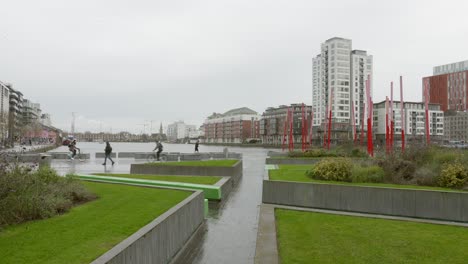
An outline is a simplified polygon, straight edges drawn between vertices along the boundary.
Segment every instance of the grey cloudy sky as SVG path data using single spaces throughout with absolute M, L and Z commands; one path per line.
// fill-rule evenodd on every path
M 0 0 L 0 80 L 11 83 L 29 99 L 41 104 L 43 111 L 51 114 L 55 126 L 66 130 L 70 129 L 71 111 L 78 114 L 76 125 L 78 131 L 120 131 L 141 132 L 144 124 L 153 120 L 153 131 L 162 124 L 180 120 L 199 125 L 211 112 L 224 112 L 232 108 L 247 106 L 261 113 L 266 107 L 299 102 L 311 103 L 311 58 L 320 52 L 320 44 L 329 38 L 336 36 L 353 39 L 353 49 L 364 49 L 374 56 L 374 102 L 383 100 L 389 92 L 390 81 L 397 81 L 400 74 L 405 77 L 405 100 L 421 101 L 421 77 L 431 75 L 434 66 L 468 59 L 468 24 L 467 19 L 468 1 L 461 0 L 431 1 L 382 1 L 378 0 L 338 1 L 260 1 L 244 0 L 222 1 L 140 1 L 92 0 L 70 1 L 57 0 L 27 1 L 14 1 Z

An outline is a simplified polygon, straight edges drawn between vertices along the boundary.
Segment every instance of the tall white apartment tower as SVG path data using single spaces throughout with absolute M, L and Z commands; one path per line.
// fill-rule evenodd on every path
M 366 51 L 356 50 L 352 51 L 352 40 L 335 37 L 324 42 L 321 46 L 321 54 L 317 55 L 313 60 L 313 82 L 312 92 L 314 116 L 313 126 L 320 126 L 326 122 L 327 112 L 327 107 L 331 105 L 333 124 L 351 124 L 351 100 L 353 100 L 355 111 L 355 121 L 357 126 L 361 124 L 362 116 L 365 112 L 364 102 L 366 99 L 365 83 L 368 75 L 372 76 L 372 56 L 367 55 Z

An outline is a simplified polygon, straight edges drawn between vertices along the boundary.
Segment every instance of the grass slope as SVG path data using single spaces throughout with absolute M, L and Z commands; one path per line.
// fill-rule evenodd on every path
M 283 264 L 292 263 L 467 263 L 468 255 L 468 228 L 408 222 L 326 214 L 276 209 L 277 231 L 280 257 Z
M 88 263 L 95 259 L 169 209 L 189 196 L 190 192 L 139 187 L 116 184 L 110 184 L 83 182 L 89 189 L 101 198 L 74 208 L 68 213 L 45 220 L 35 221 L 7 228 L 0 232 L 0 263 Z
M 154 175 L 132 174 L 112 174 L 100 173 L 96 173 L 92 175 L 117 177 L 132 178 L 163 181 L 175 182 L 190 183 L 201 184 L 212 185 L 218 182 L 222 177 L 216 176 L 185 176 L 163 175 Z
M 434 190 L 440 191 L 453 192 L 460 192 L 465 190 L 456 190 L 448 188 L 436 187 L 429 186 L 407 185 L 394 184 L 378 183 L 356 183 L 348 182 L 332 181 L 316 180 L 309 177 L 305 175 L 306 171 L 312 169 L 313 165 L 279 165 L 279 169 L 275 170 L 269 170 L 269 179 L 277 181 L 294 181 L 298 182 L 321 183 L 327 184 L 348 185 L 359 186 L 380 187 L 384 187 L 406 189 Z
M 151 165 L 160 166 L 194 166 L 221 167 L 230 167 L 237 163 L 239 161 L 237 160 L 207 160 L 205 161 L 191 161 L 171 162 L 160 162 L 146 163 Z

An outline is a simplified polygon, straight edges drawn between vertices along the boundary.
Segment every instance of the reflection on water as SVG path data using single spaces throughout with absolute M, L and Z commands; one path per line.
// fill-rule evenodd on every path
M 193 248 L 189 255 L 192 263 L 202 264 L 221 263 L 253 263 L 257 231 L 259 207 L 261 200 L 262 183 L 266 154 L 268 150 L 259 148 L 250 148 L 228 147 L 229 151 L 243 154 L 243 178 L 232 191 L 227 201 L 223 202 L 218 208 L 210 206 L 205 233 L 197 246 Z M 123 159 L 115 158 L 116 165 L 101 166 L 103 159 L 94 159 L 95 152 L 104 152 L 105 144 L 81 142 L 77 144 L 83 153 L 91 153 L 91 159 L 83 162 L 75 161 L 52 160 L 52 165 L 60 174 L 73 173 L 91 173 L 95 172 L 118 173 L 128 173 L 130 169 L 130 164 L 147 162 L 145 160 Z M 111 143 L 114 152 L 150 152 L 156 147 L 154 143 Z M 171 152 L 194 153 L 194 144 L 166 144 L 164 146 L 164 152 Z M 200 152 L 222 152 L 224 147 L 220 146 L 208 146 L 200 145 Z M 67 152 L 68 148 L 63 146 L 51 152 Z

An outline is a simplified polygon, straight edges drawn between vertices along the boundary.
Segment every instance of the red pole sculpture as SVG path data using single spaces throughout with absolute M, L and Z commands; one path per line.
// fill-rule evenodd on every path
M 313 137 L 312 139 L 313 133 L 313 116 L 314 118 L 313 106 L 311 109 L 311 117 L 310 126 L 309 141 L 310 148 L 312 148 L 313 144 Z
M 373 151 L 372 132 L 372 101 L 370 93 L 370 76 L 369 74 L 366 83 L 366 88 L 368 105 L 367 132 L 367 137 L 368 143 L 367 141 L 368 149 L 368 154 L 371 156 L 373 156 Z
M 355 101 L 351 100 L 351 111 L 352 119 L 351 117 L 352 126 L 353 132 L 352 130 L 352 135 L 354 144 L 355 144 L 357 139 L 356 130 L 355 117 L 354 106 L 354 102 Z
M 430 122 L 428 109 L 429 97 L 429 89 L 428 80 L 426 79 L 424 83 L 424 92 L 425 106 L 426 124 L 425 126 L 426 130 L 426 141 L 428 147 L 430 144 L 430 137 L 429 120 Z
M 305 107 L 304 103 L 302 103 L 302 124 L 302 136 L 301 134 L 302 151 L 305 151 L 307 147 L 307 110 Z
M 290 120 L 289 133 L 289 151 L 294 151 L 294 139 L 293 130 L 294 112 L 294 108 L 293 106 L 290 112 L 290 117 L 289 122 Z
M 333 90 L 331 90 L 331 97 L 329 110 L 329 114 L 328 131 L 328 141 L 327 145 L 328 151 L 330 148 L 331 137 L 332 121 L 332 115 L 333 97 Z
M 386 154 L 390 153 L 389 152 L 390 147 L 389 132 L 389 102 L 388 97 L 386 97 L 385 108 L 385 113 L 386 118 L 385 125 L 385 130 L 386 148 Z
M 360 144 L 362 147 L 364 140 L 364 131 L 365 117 L 365 113 L 362 113 L 361 127 L 360 140 Z M 364 105 L 363 109 L 366 109 L 366 104 L 364 101 Z
M 282 145 L 282 151 L 284 151 L 285 147 L 285 145 L 287 137 L 286 134 L 287 136 L 287 130 L 289 123 L 289 121 L 288 123 L 290 109 L 288 107 L 287 109 L 287 113 L 285 118 L 284 129 Z
M 327 144 L 327 135 L 328 121 L 329 123 L 328 118 L 328 111 L 329 105 L 327 105 L 325 115 L 325 121 L 327 122 L 324 122 L 324 138 L 323 147 L 326 148 Z
M 370 111 L 371 115 L 370 113 L 370 152 L 372 157 L 374 156 L 374 152 L 373 137 L 372 123 L 373 121 L 373 101 L 371 97 L 370 108 L 371 108 Z M 370 85 L 370 80 L 369 82 L 369 87 Z
M 394 125 L 393 108 L 393 80 L 391 83 L 391 93 L 390 110 L 390 152 L 393 153 L 394 141 Z
M 402 153 L 404 153 L 405 145 L 405 115 L 404 111 L 403 92 L 403 87 L 402 76 L 400 76 L 400 110 L 401 128 L 401 133 L 402 149 Z

